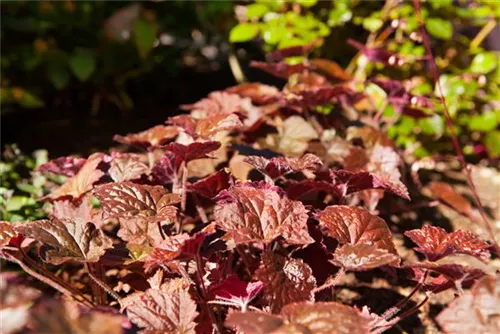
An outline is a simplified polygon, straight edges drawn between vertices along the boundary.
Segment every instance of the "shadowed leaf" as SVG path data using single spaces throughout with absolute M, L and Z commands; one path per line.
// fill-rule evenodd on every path
M 264 291 L 263 298 L 271 308 L 273 313 L 279 312 L 283 306 L 293 302 L 306 301 L 314 301 L 314 295 L 313 290 L 316 286 L 316 280 L 312 273 L 312 269 L 300 259 L 288 258 L 284 256 L 270 252 L 267 252 L 262 255 L 262 262 L 255 274 L 255 278 L 264 284 Z

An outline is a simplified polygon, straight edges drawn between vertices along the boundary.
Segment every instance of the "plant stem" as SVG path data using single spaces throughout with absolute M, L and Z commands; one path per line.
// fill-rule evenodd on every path
M 63 285 L 59 283 L 59 279 L 52 277 L 47 277 L 43 275 L 32 269 L 21 260 L 9 254 L 10 256 L 4 258 L 17 264 L 28 274 L 32 276 L 51 287 L 63 294 L 72 298 L 81 303 L 86 305 L 90 307 L 94 307 L 95 305 L 78 291 L 75 291 L 73 288 L 69 289 Z M 77 298 L 78 295 L 81 299 Z
M 473 196 L 482 218 L 486 229 L 489 235 L 491 240 L 495 245 L 498 250 L 499 248 L 494 230 L 491 223 L 487 218 L 485 212 L 468 168 L 455 131 L 453 122 L 444 96 L 444 92 L 439 77 L 439 72 L 432 51 L 429 38 L 425 28 L 420 10 L 420 4 L 419 0 L 413 0 L 414 5 L 420 28 L 424 45 L 428 56 L 429 56 L 431 72 L 436 86 L 437 86 L 439 92 L 439 96 L 443 109 L 447 127 L 450 132 L 451 139 L 458 159 L 461 165 L 463 173 L 465 174 L 468 184 L 472 191 Z
M 78 300 L 75 296 L 79 296 L 82 300 L 91 305 L 94 306 L 94 303 L 89 299 L 81 292 L 73 287 L 69 284 L 53 274 L 53 273 L 47 270 L 39 265 L 20 247 L 18 249 L 22 255 L 24 260 L 27 262 L 25 266 L 30 265 L 35 271 L 31 270 L 37 273 L 46 279 L 62 287 L 69 292 L 74 299 L 78 301 Z M 21 261 L 24 265 L 24 262 L 16 258 L 15 262 L 21 266 Z M 47 282 L 42 280 L 44 283 L 48 284 Z M 25 271 L 27 270 L 22 267 Z M 38 276 L 37 278 L 41 280 Z
M 150 170 L 154 165 L 154 152 L 148 150 L 147 154 L 149 166 Z
M 497 23 L 494 19 L 492 19 L 482 28 L 472 41 L 469 46 L 470 50 L 477 48 L 483 41 L 494 28 L 496 27 Z
M 210 306 L 207 302 L 207 298 L 208 294 L 204 283 L 203 276 L 204 271 L 202 261 L 200 254 L 199 249 L 198 249 L 195 260 L 197 267 L 196 273 L 202 291 L 201 300 L 202 305 L 206 310 L 212 322 L 213 328 L 217 334 L 221 334 L 222 330 L 220 329 L 219 324 Z
M 91 279 L 101 288 L 105 291 L 117 301 L 120 305 L 121 307 L 121 299 L 119 295 L 114 291 L 113 291 L 111 287 L 110 287 L 103 281 L 95 276 L 89 271 L 88 270 L 88 274 Z
M 341 278 L 343 278 L 345 271 L 342 267 L 336 274 L 334 278 L 329 281 L 326 282 L 322 285 L 321 286 L 314 289 L 313 288 L 313 293 L 317 293 L 321 291 L 334 286 L 337 285 Z
M 201 220 L 204 224 L 208 223 L 208 218 L 204 209 L 201 204 L 198 196 L 196 193 L 192 192 L 192 196 L 194 200 L 196 208 L 196 209 Z

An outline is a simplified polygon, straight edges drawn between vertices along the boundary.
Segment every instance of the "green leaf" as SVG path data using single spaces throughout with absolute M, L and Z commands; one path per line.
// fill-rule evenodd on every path
M 486 111 L 479 115 L 475 115 L 469 118 L 468 123 L 467 121 L 468 126 L 471 131 L 477 131 L 486 132 L 494 130 L 497 126 L 498 122 L 496 115 L 493 111 Z
M 27 91 L 24 90 L 23 93 L 22 97 L 19 103 L 22 107 L 29 108 L 39 108 L 44 106 L 44 102 L 36 96 Z
M 12 196 L 7 203 L 5 210 L 9 212 L 12 211 L 17 211 L 21 209 L 23 207 L 28 205 L 32 205 L 37 204 L 35 200 L 31 198 L 22 196 Z
M 269 44 L 273 45 L 277 44 L 282 40 L 287 37 L 288 33 L 288 30 L 284 27 L 275 27 L 265 26 L 265 28 L 263 28 L 262 35 L 263 38 L 266 43 Z
M 368 17 L 363 20 L 363 27 L 367 30 L 371 32 L 375 32 L 379 30 L 383 25 L 383 20 L 382 20 L 379 18 L 372 17 Z
M 157 33 L 157 29 L 156 25 L 150 22 L 140 19 L 135 22 L 134 26 L 133 31 L 134 42 L 141 58 L 145 58 L 151 50 L 153 48 Z
M 245 42 L 249 41 L 256 37 L 259 31 L 259 25 L 254 23 L 241 23 L 232 28 L 232 29 L 230 33 L 230 37 L 229 38 L 231 43 Z
M 375 105 L 376 110 L 377 109 L 381 108 L 383 104 L 387 98 L 387 95 L 383 89 L 377 85 L 373 83 L 369 83 L 366 87 L 365 91 L 372 99 Z
M 492 158 L 495 158 L 500 156 L 500 131 L 496 130 L 498 131 L 493 131 L 486 134 L 484 138 L 484 143 L 488 151 Z
M 94 71 L 96 66 L 95 57 L 92 51 L 88 49 L 81 48 L 77 48 L 71 56 L 69 60 L 69 64 L 70 68 L 75 76 L 82 82 L 87 80 L 91 76 Z
M 296 38 L 286 38 L 288 39 L 283 39 L 279 44 L 278 48 L 281 49 L 298 46 L 302 46 L 307 44 L 307 42 L 302 39 Z
M 345 1 L 337 0 L 338 1 L 333 1 L 335 8 L 330 11 L 328 21 L 328 25 L 332 26 L 337 26 L 349 21 L 352 17 L 352 13 L 350 9 L 349 8 L 349 3 Z
M 317 1 L 318 0 L 297 0 L 295 1 L 301 5 L 301 6 L 306 7 L 312 7 L 312 6 L 316 5 Z
M 418 125 L 421 130 L 422 133 L 428 135 L 434 135 L 441 136 L 444 132 L 444 122 L 443 118 L 438 115 L 434 115 L 431 117 L 426 118 L 418 121 Z
M 265 15 L 268 11 L 269 13 L 269 8 L 264 4 L 258 3 L 253 4 L 249 5 L 245 8 L 247 9 L 246 16 L 249 19 L 258 19 Z
M 60 90 L 64 88 L 68 85 L 70 78 L 70 74 L 68 70 L 63 64 L 59 63 L 50 63 L 48 67 L 48 77 L 51 82 L 57 90 Z
M 473 60 L 470 67 L 471 72 L 484 74 L 488 73 L 498 66 L 499 58 L 492 52 L 483 52 L 476 55 Z
M 448 40 L 452 37 L 453 33 L 453 26 L 449 21 L 434 17 L 435 18 L 427 18 L 425 21 L 425 27 L 428 32 L 433 36 L 440 39 Z

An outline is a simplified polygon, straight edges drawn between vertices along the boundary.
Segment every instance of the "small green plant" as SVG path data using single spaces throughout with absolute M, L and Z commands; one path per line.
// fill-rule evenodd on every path
M 0 164 L 0 220 L 15 221 L 23 221 L 40 219 L 45 216 L 41 203 L 36 200 L 43 195 L 43 186 L 46 181 L 45 177 L 35 170 L 39 166 L 47 161 L 47 151 L 43 150 L 37 150 L 30 156 L 23 154 L 14 144 L 6 148 L 3 153 L 3 158 Z
M 415 153 L 419 158 L 430 154 L 452 152 L 443 112 L 439 102 L 438 87 L 434 85 L 429 69 L 415 11 L 411 2 L 399 1 L 372 2 L 360 1 L 335 1 L 329 2 L 305 1 L 257 1 L 249 5 L 236 8 L 236 15 L 240 22 L 231 32 L 231 42 L 257 42 L 267 52 L 286 49 L 292 46 L 301 46 L 311 49 L 309 55 L 283 54 L 284 61 L 288 64 L 308 63 L 314 65 L 314 58 L 323 57 L 336 60 L 352 78 L 347 84 L 352 88 L 367 95 L 370 103 L 357 106 L 388 131 L 388 135 L 400 146 Z M 432 46 L 435 50 L 437 66 L 441 74 L 440 81 L 455 129 L 467 155 L 473 155 L 498 157 L 500 153 L 500 111 L 498 103 L 500 76 L 499 53 L 482 48 L 486 38 L 496 25 L 500 16 L 500 2 L 479 0 L 474 2 L 431 1 L 423 2 L 421 12 L 427 32 L 433 39 Z M 373 82 L 373 78 L 395 78 L 412 94 L 427 96 L 433 104 L 419 108 L 431 116 L 418 118 L 395 112 L 395 104 L 386 102 L 391 98 L 384 89 Z M 385 50 L 400 60 L 399 64 L 384 63 L 366 53 L 372 50 Z M 353 48 L 346 52 L 349 48 L 339 36 L 355 39 L 358 43 L 358 52 Z M 327 106 L 320 106 L 319 113 L 329 112 Z

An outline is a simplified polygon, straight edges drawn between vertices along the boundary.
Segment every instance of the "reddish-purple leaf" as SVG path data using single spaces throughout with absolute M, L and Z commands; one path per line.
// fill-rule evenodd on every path
M 290 65 L 283 61 L 276 63 L 271 63 L 255 61 L 252 61 L 249 66 L 260 69 L 276 77 L 284 79 L 288 79 L 291 75 L 296 73 L 300 73 L 308 69 L 310 67 L 307 65 L 302 63 L 300 64 Z
M 229 188 L 231 183 L 232 183 L 231 176 L 225 169 L 223 169 L 191 185 L 189 185 L 188 189 L 193 192 L 204 197 L 212 199 L 216 196 L 223 190 Z
M 111 183 L 98 187 L 94 194 L 101 203 L 105 217 L 118 218 L 124 217 L 127 218 L 147 218 L 155 221 L 172 222 L 176 219 L 177 209 L 172 205 L 180 201 L 179 195 L 169 193 L 161 186 L 152 186 L 135 184 L 131 182 L 123 182 L 119 183 Z
M 230 93 L 237 94 L 242 97 L 251 99 L 254 104 L 261 105 L 276 101 L 279 95 L 279 91 L 276 87 L 272 86 L 265 85 L 260 83 L 245 83 L 227 89 L 226 91 Z
M 67 156 L 69 157 L 60 157 L 49 161 L 39 166 L 39 167 L 36 169 L 42 173 L 50 173 L 63 175 L 69 177 L 74 176 L 81 168 L 85 164 L 86 159 L 82 158 Z
M 327 302 L 307 303 L 303 302 L 286 305 L 281 312 L 285 325 L 273 333 L 277 334 L 294 333 L 300 333 L 304 332 L 314 334 L 324 334 L 328 333 L 335 334 L 342 334 L 346 333 L 353 334 L 364 334 L 369 332 L 370 324 L 371 319 L 363 315 L 355 308 L 335 302 Z
M 452 303 L 437 316 L 436 320 L 446 334 L 451 334 L 466 333 L 489 334 L 500 332 L 500 278 L 492 276 L 488 276 L 475 283 L 471 290 L 466 292 Z
M 160 289 L 149 289 L 136 298 L 126 307 L 128 316 L 130 320 L 148 333 L 176 333 L 195 334 L 195 328 L 196 324 L 194 321 L 198 314 L 196 310 L 196 304 L 192 298 L 188 290 L 188 286 L 182 279 L 172 279 L 160 287 Z
M 45 256 L 47 261 L 55 264 L 59 264 L 71 259 L 79 261 L 90 262 L 97 262 L 107 249 L 112 248 L 112 240 L 105 235 L 102 230 L 96 228 L 94 224 L 90 222 L 83 223 L 78 221 L 68 220 L 62 220 L 55 218 L 48 220 L 41 220 L 15 225 L 15 231 L 28 237 L 33 238 L 52 248 L 46 251 Z
M 104 154 L 100 153 L 96 153 L 89 156 L 89 157 L 76 175 L 70 178 L 61 186 L 42 199 L 57 200 L 64 198 L 70 198 L 76 200 L 92 189 L 94 184 L 101 179 L 101 178 L 105 173 L 97 167 L 103 162 Z
M 300 259 L 288 258 L 282 255 L 271 252 L 265 252 L 262 256 L 262 262 L 255 274 L 255 278 L 264 284 L 263 298 L 270 307 L 273 313 L 279 312 L 283 306 L 293 302 L 306 301 L 314 301 L 314 294 L 313 290 L 316 286 L 316 280 L 312 273 L 312 269 Z
M 297 172 L 307 170 L 314 171 L 318 169 L 322 164 L 321 160 L 314 154 L 308 153 L 299 158 L 275 157 L 276 158 L 267 159 L 263 157 L 255 156 L 249 156 L 245 158 L 245 162 L 251 165 L 264 174 L 265 174 L 274 179 L 285 174 L 292 172 Z
M 177 136 L 180 131 L 174 126 L 158 125 L 144 131 L 138 133 L 128 134 L 125 136 L 115 135 L 114 140 L 118 142 L 123 144 L 137 146 L 143 148 L 153 148 L 158 146 L 163 145 Z
M 204 139 L 208 139 L 215 135 L 219 132 L 224 131 L 232 131 L 241 129 L 243 126 L 239 118 L 236 114 L 219 113 L 213 114 L 205 118 L 198 120 L 195 130 L 196 135 Z
M 172 183 L 177 177 L 177 173 L 180 166 L 181 161 L 177 159 L 176 155 L 174 153 L 167 151 L 156 164 L 152 168 L 151 172 L 156 183 L 161 184 L 165 184 Z
M 271 61 L 279 61 L 284 59 L 284 58 L 301 56 L 305 55 L 313 50 L 317 47 L 321 45 L 323 41 L 322 39 L 315 39 L 309 43 L 304 45 L 293 46 L 279 49 L 273 52 L 269 52 L 266 56 Z
M 336 249 L 332 262 L 348 271 L 364 271 L 373 269 L 385 265 L 399 265 L 400 258 L 384 249 L 378 248 L 375 245 L 366 243 L 359 243 L 355 244 L 346 244 Z
M 357 207 L 341 206 L 330 206 L 318 214 L 320 226 L 326 229 L 327 235 L 336 239 L 341 244 L 350 244 L 355 245 L 359 243 L 370 243 L 380 249 L 384 249 L 390 253 L 397 255 L 392 239 L 392 235 L 387 225 L 383 219 L 377 216 L 372 215 L 368 210 Z
M 221 300 L 223 301 L 239 307 L 243 310 L 246 310 L 249 304 L 260 292 L 264 287 L 263 283 L 259 281 L 255 282 L 245 282 L 241 281 L 237 275 L 232 274 L 221 283 L 216 285 L 216 287 L 210 292 L 214 295 L 216 300 Z
M 191 237 L 187 234 L 183 233 L 175 235 L 171 236 L 167 236 L 165 239 L 155 246 L 151 253 L 146 260 L 144 265 L 146 270 L 150 271 L 154 268 L 164 266 L 169 266 L 170 262 L 175 260 L 180 257 L 183 252 L 184 245 Z M 192 256 L 195 254 L 187 254 Z
M 415 250 L 425 255 L 428 260 L 432 261 L 436 261 L 451 254 L 467 254 L 476 257 L 486 263 L 490 256 L 488 249 L 491 248 L 489 244 L 481 240 L 471 232 L 460 230 L 451 233 L 447 233 L 444 229 L 426 224 L 422 228 L 405 232 L 405 235 L 418 245 Z
M 208 141 L 206 142 L 195 142 L 188 145 L 184 145 L 179 143 L 171 143 L 164 148 L 169 151 L 173 152 L 178 158 L 186 163 L 193 160 L 207 158 L 209 157 L 208 154 L 215 151 L 221 147 L 221 143 L 214 141 Z
M 402 57 L 397 54 L 388 51 L 382 48 L 371 48 L 364 45 L 356 41 L 350 39 L 346 42 L 352 46 L 359 50 L 368 60 L 374 62 L 381 63 L 385 65 L 397 66 L 401 66 L 405 64 L 406 60 Z
M 288 244 L 307 244 L 313 241 L 307 232 L 307 211 L 301 202 L 290 200 L 282 197 L 273 189 L 269 187 L 260 188 L 250 184 L 239 184 L 221 192 L 218 197 L 219 202 L 214 211 L 215 220 L 218 226 L 227 233 L 227 238 L 237 244 L 260 241 L 268 243 L 280 236 L 284 238 Z
M 460 194 L 450 185 L 442 182 L 434 181 L 429 184 L 426 188 L 430 191 L 432 197 L 444 203 L 452 208 L 456 211 L 463 215 L 468 216 L 472 220 L 477 222 L 478 221 L 483 222 L 479 212 L 474 208 L 472 206 L 468 200 Z
M 331 103 L 343 102 L 353 104 L 357 102 L 362 96 L 362 94 L 357 93 L 346 87 L 341 85 L 334 86 L 322 87 L 299 91 L 286 96 L 286 105 L 290 107 L 307 108 L 311 108 L 325 105 Z
M 108 173 L 115 182 L 119 182 L 135 180 L 141 178 L 142 175 L 146 174 L 149 170 L 148 166 L 144 163 L 140 161 L 138 156 L 129 154 L 120 154 L 113 157 L 110 163 L 110 167 Z
M 383 189 L 391 192 L 406 199 L 410 199 L 406 187 L 402 188 L 399 183 L 391 182 L 385 182 L 380 178 L 368 172 L 352 172 L 345 170 L 330 170 L 330 176 L 333 183 L 337 188 L 342 196 L 345 196 L 352 193 L 368 189 Z M 389 181 L 387 177 L 385 181 Z
M 246 334 L 266 334 L 273 333 L 282 326 L 283 322 L 282 318 L 280 316 L 274 315 L 268 313 L 260 312 L 239 312 L 235 311 L 233 312 L 229 312 L 225 322 L 225 326 L 238 329 L 238 332 L 243 332 Z
M 294 333 L 323 334 L 365 334 L 370 332 L 370 325 L 372 318 L 366 316 L 356 309 L 336 302 L 321 302 L 313 303 L 302 302 L 286 305 L 282 310 L 280 316 L 275 316 L 263 313 L 253 312 L 235 312 L 230 314 L 226 321 L 226 326 L 230 326 L 235 327 L 246 334 L 287 334 Z
M 432 116 L 421 109 L 421 107 L 432 108 L 433 106 L 432 102 L 427 97 L 411 94 L 400 81 L 392 80 L 385 80 L 375 79 L 371 81 L 386 91 L 388 102 L 393 105 L 398 112 L 416 118 L 424 118 Z
M 209 94 L 208 97 L 201 100 L 193 104 L 189 105 L 182 105 L 181 108 L 191 111 L 191 115 L 197 119 L 201 119 L 212 115 L 221 113 L 226 114 L 234 113 L 240 111 L 243 100 L 239 95 L 235 94 L 231 94 L 227 92 L 221 91 L 216 91 Z
M 346 72 L 335 62 L 331 60 L 327 59 L 316 58 L 310 60 L 310 64 L 311 64 L 313 69 L 317 70 L 331 79 L 335 79 L 343 81 L 348 81 L 352 79 L 352 76 Z
M 286 190 L 288 197 L 295 200 L 309 196 L 314 193 L 321 192 L 331 195 L 336 199 L 342 198 L 342 196 L 337 187 L 331 182 L 327 181 L 307 180 L 297 182 L 291 180 Z

